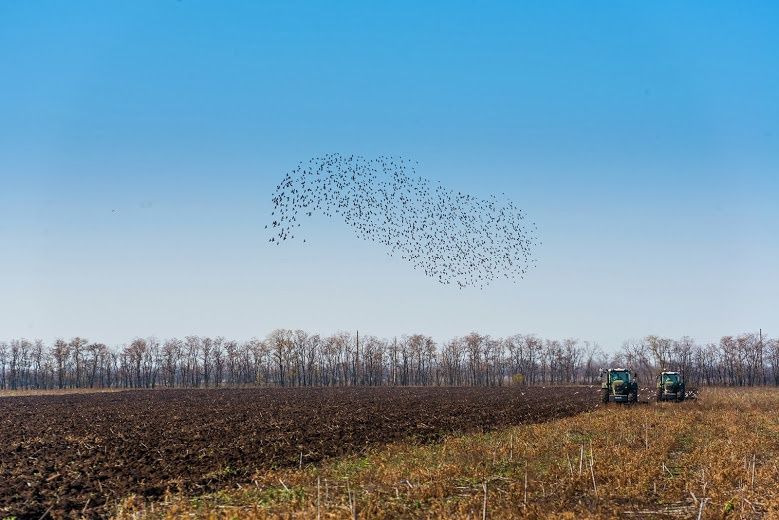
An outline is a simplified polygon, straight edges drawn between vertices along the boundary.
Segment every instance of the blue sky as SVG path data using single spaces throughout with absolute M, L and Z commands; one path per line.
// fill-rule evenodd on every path
M 0 337 L 52 337 L 77 335 L 116 344 L 145 335 L 219 334 L 240 339 L 263 335 L 276 327 L 298 327 L 325 333 L 349 328 L 383 336 L 418 331 L 442 339 L 476 330 L 495 335 L 523 333 L 597 341 L 607 350 L 646 334 L 691 335 L 701 341 L 761 327 L 769 334 L 779 334 L 776 300 L 779 288 L 779 8 L 775 3 L 655 2 L 432 3 L 400 2 L 371 7 L 367 2 L 182 2 L 2 2 L 0 10 Z M 358 242 L 340 222 L 314 218 L 307 226 L 308 242 L 270 248 L 263 227 L 268 222 L 271 192 L 282 175 L 299 162 L 327 152 L 400 155 L 420 161 L 418 174 L 479 196 L 502 192 L 525 208 L 543 234 L 537 267 L 520 285 L 498 283 L 482 291 L 441 286 L 371 244 Z

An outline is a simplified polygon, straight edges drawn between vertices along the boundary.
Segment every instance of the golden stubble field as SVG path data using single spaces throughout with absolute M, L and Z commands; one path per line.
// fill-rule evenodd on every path
M 520 426 L 494 432 L 451 437 L 432 445 L 395 444 L 376 449 L 363 456 L 334 459 L 317 466 L 263 472 L 246 484 L 203 496 L 168 495 L 161 501 L 149 504 L 136 497 L 127 497 L 117 513 L 117 518 L 472 518 L 779 518 L 779 389 L 707 389 L 697 401 L 626 406 L 613 405 L 576 416 L 545 423 Z

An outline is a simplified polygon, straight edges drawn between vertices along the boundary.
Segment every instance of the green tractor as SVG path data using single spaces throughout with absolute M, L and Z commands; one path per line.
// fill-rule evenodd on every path
M 671 371 L 664 371 L 657 376 L 656 385 L 656 395 L 657 401 L 673 401 L 680 402 L 684 400 L 686 393 L 685 384 L 682 377 L 679 372 Z
M 607 404 L 611 401 L 619 403 L 628 403 L 632 404 L 638 402 L 638 384 L 636 374 L 624 368 L 613 368 L 605 370 L 601 370 L 601 377 L 602 381 L 601 388 L 601 399 L 603 404 Z

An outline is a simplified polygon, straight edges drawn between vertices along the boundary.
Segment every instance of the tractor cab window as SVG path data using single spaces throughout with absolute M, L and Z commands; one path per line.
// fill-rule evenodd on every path
M 676 374 L 665 374 L 663 378 L 663 382 L 664 384 L 669 383 L 675 384 L 679 381 L 679 376 Z
M 611 377 L 612 382 L 619 381 L 626 383 L 630 382 L 630 376 L 629 372 L 612 372 Z

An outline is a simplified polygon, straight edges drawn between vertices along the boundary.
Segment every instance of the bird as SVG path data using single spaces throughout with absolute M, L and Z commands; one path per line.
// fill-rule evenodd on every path
M 535 251 L 541 244 L 537 225 L 528 219 L 526 213 L 503 194 L 484 198 L 446 188 L 440 182 L 427 179 L 416 173 L 417 162 L 395 156 L 381 156 L 371 159 L 358 155 L 331 153 L 301 162 L 278 183 L 271 199 L 273 205 L 271 231 L 274 244 L 294 239 L 293 228 L 299 228 L 304 217 L 320 214 L 330 218 L 336 217 L 353 230 L 356 237 L 383 246 L 389 256 L 396 256 L 435 281 L 445 285 L 455 284 L 460 290 L 473 285 L 483 289 L 500 277 L 519 283 L 536 263 Z

